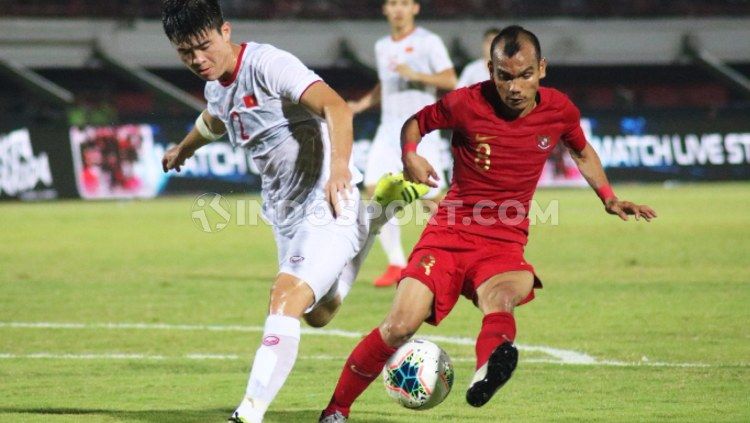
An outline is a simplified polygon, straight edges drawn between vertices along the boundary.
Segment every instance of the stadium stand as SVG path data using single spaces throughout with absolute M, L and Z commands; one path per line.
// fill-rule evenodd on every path
M 432 19 L 425 24 L 445 38 L 458 71 L 478 53 L 480 33 L 470 34 L 468 28 L 504 25 L 518 18 L 541 31 L 551 65 L 546 84 L 560 88 L 579 105 L 584 115 L 615 116 L 638 114 L 677 116 L 674 122 L 712 120 L 722 111 L 724 116 L 746 116 L 750 106 L 747 83 L 750 72 L 750 49 L 742 43 L 726 42 L 747 37 L 750 0 L 690 1 L 656 1 L 622 0 L 603 2 L 584 0 L 542 0 L 534 2 L 510 0 L 471 0 L 463 2 L 423 0 L 423 16 Z M 5 14 L 0 20 L 0 110 L 8 118 L 6 128 L 63 121 L 75 127 L 87 124 L 142 122 L 190 122 L 202 99 L 203 84 L 182 67 L 160 31 L 159 2 L 139 0 L 105 2 L 88 0 L 52 1 L 48 0 L 0 1 Z M 347 99 L 356 98 L 374 83 L 372 44 L 383 32 L 379 11 L 381 0 L 351 2 L 330 0 L 298 1 L 223 0 L 224 12 L 234 25 L 236 39 L 255 39 L 295 51 Z M 303 41 L 289 36 L 284 19 L 303 19 L 298 28 L 311 36 Z M 362 121 L 377 121 L 377 109 L 358 118 L 357 128 L 373 128 Z M 178 94 L 160 86 L 162 81 L 176 87 Z M 47 89 L 35 84 L 46 80 Z M 18 96 L 19 88 L 31 95 Z M 695 43 L 689 42 L 689 34 L 695 35 Z M 481 16 L 483 20 L 461 20 Z
M 452 19 L 461 18 L 515 18 L 561 16 L 570 17 L 619 17 L 718 16 L 733 16 L 750 13 L 750 0 L 623 0 L 609 1 L 583 0 L 542 0 L 532 1 L 510 0 L 471 0 L 458 2 L 451 0 L 423 0 L 422 18 Z M 381 0 L 279 0 L 275 1 L 253 0 L 222 0 L 222 5 L 226 14 L 241 19 L 378 19 Z M 63 2 L 52 0 L 32 0 L 21 2 L 13 0 L 1 0 L 0 4 L 6 16 L 142 18 L 155 18 L 159 16 L 159 2 L 148 0 L 130 0 L 105 2 L 93 0 L 71 0 Z

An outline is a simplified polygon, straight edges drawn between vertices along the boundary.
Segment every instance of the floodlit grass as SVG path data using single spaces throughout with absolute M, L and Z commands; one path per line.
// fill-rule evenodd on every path
M 270 227 L 233 225 L 211 235 L 198 230 L 191 218 L 192 196 L 143 202 L 0 203 L 3 222 L 0 232 L 0 422 L 223 422 L 241 397 L 264 319 L 269 286 L 276 272 L 276 252 Z M 485 407 L 477 410 L 464 403 L 464 391 L 473 369 L 473 348 L 452 343 L 440 343 L 456 361 L 456 385 L 445 403 L 430 411 L 411 412 L 388 401 L 378 380 L 355 405 L 350 422 L 641 421 L 750 421 L 750 184 L 683 185 L 668 189 L 655 185 L 617 187 L 619 196 L 652 205 L 661 216 L 652 223 L 622 222 L 604 213 L 594 194 L 586 190 L 542 190 L 536 197 L 542 205 L 558 199 L 558 225 L 542 224 L 533 227 L 526 255 L 546 284 L 535 301 L 517 310 L 518 344 L 576 351 L 596 358 L 596 364 L 582 365 L 543 362 L 557 359 L 542 352 L 522 349 L 519 367 L 511 382 Z M 312 422 L 328 401 L 345 358 L 358 339 L 306 333 L 302 339 L 299 362 L 267 415 L 267 422 Z M 384 265 L 384 256 L 376 246 L 343 308 L 329 328 L 364 333 L 379 323 L 389 306 L 394 291 L 368 285 Z M 464 299 L 439 328 L 425 326 L 419 334 L 474 337 L 479 330 L 480 314 Z M 404 230 L 407 247 L 416 241 L 420 229 L 408 224 Z M 50 323 L 46 328 L 28 324 Z

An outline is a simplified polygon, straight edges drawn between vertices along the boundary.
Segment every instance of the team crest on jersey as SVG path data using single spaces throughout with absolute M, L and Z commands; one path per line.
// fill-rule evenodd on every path
M 431 274 L 432 267 L 435 265 L 436 261 L 435 257 L 431 254 L 425 254 L 420 260 L 419 264 L 424 268 L 425 275 L 428 276 Z
M 552 144 L 551 139 L 551 137 L 547 135 L 539 135 L 541 136 L 537 136 L 537 144 L 539 148 L 543 150 L 547 150 Z
M 288 260 L 293 264 L 297 264 L 302 262 L 306 259 L 304 257 L 300 256 L 293 256 Z
M 257 98 L 252 94 L 250 94 L 243 97 L 243 102 L 246 108 L 250 108 L 257 107 L 258 105 Z
M 409 46 L 405 48 L 405 52 L 407 53 L 411 53 L 414 52 L 414 47 L 410 46 Z

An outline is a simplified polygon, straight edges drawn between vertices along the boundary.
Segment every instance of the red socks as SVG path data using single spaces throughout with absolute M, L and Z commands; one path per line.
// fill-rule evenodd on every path
M 331 400 L 323 415 L 327 415 L 337 411 L 348 417 L 351 405 L 366 389 L 373 380 L 377 378 L 386 362 L 397 349 L 386 344 L 380 334 L 379 330 L 375 328 L 353 350 L 345 364 Z M 476 344 L 477 368 L 485 364 L 496 347 L 507 340 L 513 342 L 516 334 L 515 320 L 512 314 L 508 312 L 499 312 L 486 315 L 482 322 L 482 328 L 478 336 Z
M 324 413 L 327 414 L 338 411 L 347 416 L 349 415 L 350 407 L 359 395 L 364 392 L 371 382 L 378 377 L 386 362 L 397 349 L 388 345 L 384 342 L 378 329 L 377 327 L 367 335 L 353 350 L 345 364 L 330 402 Z
M 483 318 L 482 327 L 477 339 L 475 348 L 477 360 L 476 367 L 478 369 L 488 361 L 489 357 L 496 347 L 500 345 L 507 340 L 513 343 L 516 333 L 516 326 L 514 316 L 508 312 L 498 312 L 489 314 Z

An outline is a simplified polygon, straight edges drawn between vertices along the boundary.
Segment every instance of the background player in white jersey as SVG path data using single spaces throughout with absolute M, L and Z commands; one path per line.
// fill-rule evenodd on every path
M 265 411 L 289 375 L 297 356 L 300 334 L 300 317 L 316 328 L 327 324 L 348 292 L 366 252 L 368 234 L 370 214 L 361 212 L 358 190 L 351 188 L 362 179 L 350 162 L 352 143 L 352 112 L 344 101 L 312 71 L 291 54 L 269 45 L 255 43 L 235 44 L 230 41 L 231 26 L 224 21 L 217 0 L 164 0 L 162 20 L 165 32 L 185 65 L 207 82 L 204 93 L 209 107 L 199 115 L 195 126 L 181 143 L 166 152 L 162 164 L 165 171 L 178 170 L 197 149 L 227 133 L 232 144 L 248 150 L 261 173 L 264 217 L 272 224 L 278 247 L 279 270 L 270 295 L 269 313 L 265 323 L 262 343 L 256 353 L 244 398 L 229 420 L 246 423 L 262 421 Z
M 361 99 L 349 103 L 354 112 L 358 113 L 381 103 L 381 121 L 370 149 L 364 180 L 367 191 L 371 194 L 378 180 L 384 173 L 401 171 L 400 131 L 404 122 L 422 108 L 435 102 L 437 90 L 452 90 L 456 83 L 456 74 L 446 48 L 439 36 L 415 24 L 415 18 L 421 9 L 418 0 L 384 0 L 383 13 L 390 24 L 391 34 L 377 41 L 375 47 L 379 83 Z M 394 219 L 381 229 L 380 239 L 389 261 L 389 265 L 385 272 L 374 281 L 375 286 L 388 286 L 396 283 L 406 263 L 400 235 L 400 228 Z M 419 145 L 419 154 L 436 164 L 435 169 L 438 174 L 443 174 L 439 133 L 429 134 L 427 141 Z M 447 183 L 441 175 L 439 187 L 430 191 L 425 198 L 437 199 Z
M 467 64 L 461 72 L 456 88 L 464 87 L 490 79 L 490 75 L 488 69 L 488 62 L 490 62 L 490 48 L 492 40 L 500 33 L 500 28 L 488 28 L 484 33 L 481 51 L 482 53 L 482 57 Z

